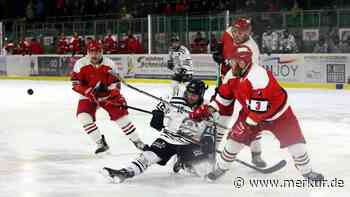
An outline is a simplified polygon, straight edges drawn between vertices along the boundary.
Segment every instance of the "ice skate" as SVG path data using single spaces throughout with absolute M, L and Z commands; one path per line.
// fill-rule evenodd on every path
M 104 167 L 101 172 L 103 176 L 104 176 L 110 180 L 111 182 L 116 183 L 120 183 L 124 182 L 127 178 L 131 178 L 136 174 L 132 171 L 130 171 L 124 168 L 123 168 L 119 170 L 112 169 L 107 167 Z
M 103 134 L 102 137 L 97 143 L 98 148 L 96 149 L 95 154 L 97 155 L 105 152 L 110 149 L 109 148 L 109 147 L 105 140 L 105 138 Z

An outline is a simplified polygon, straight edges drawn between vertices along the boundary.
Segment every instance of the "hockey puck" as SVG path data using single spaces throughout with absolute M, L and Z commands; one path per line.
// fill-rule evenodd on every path
M 31 95 L 35 92 L 31 89 L 28 89 L 27 92 L 28 95 Z

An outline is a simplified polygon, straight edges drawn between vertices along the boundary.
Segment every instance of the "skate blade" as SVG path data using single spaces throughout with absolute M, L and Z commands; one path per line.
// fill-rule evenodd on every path
M 118 184 L 122 182 L 121 179 L 120 180 L 117 176 L 113 177 L 110 176 L 108 171 L 104 169 L 102 169 L 99 171 L 102 176 L 106 178 L 109 182 L 114 184 Z

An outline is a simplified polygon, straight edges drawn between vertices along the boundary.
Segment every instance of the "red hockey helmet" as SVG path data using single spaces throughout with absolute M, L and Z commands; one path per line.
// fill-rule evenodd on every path
M 232 57 L 235 63 L 232 68 L 233 70 L 233 74 L 238 77 L 242 77 L 243 75 L 247 73 L 247 71 L 251 68 L 252 64 L 252 56 L 253 54 L 251 50 L 248 46 L 244 45 L 238 45 Z
M 92 64 L 99 64 L 101 62 L 102 58 L 102 48 L 101 44 L 96 41 L 90 41 L 92 42 L 88 43 L 87 49 L 87 53 L 90 58 L 90 60 Z
M 232 26 L 236 29 L 240 31 L 252 30 L 251 29 L 251 20 L 247 18 L 243 17 L 237 19 L 233 22 Z
M 101 44 L 96 41 L 91 41 L 89 44 L 88 42 L 87 51 L 94 51 L 101 52 L 102 50 L 102 48 Z

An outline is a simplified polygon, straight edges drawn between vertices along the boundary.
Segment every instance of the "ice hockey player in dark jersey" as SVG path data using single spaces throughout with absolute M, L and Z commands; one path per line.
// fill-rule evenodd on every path
M 202 104 L 205 91 L 207 87 L 203 81 L 192 79 L 186 87 L 186 88 L 179 91 L 177 95 L 173 96 L 170 100 L 170 104 L 178 106 L 176 107 L 167 105 L 166 103 L 160 103 L 155 110 L 152 111 L 153 115 L 150 126 L 161 132 L 160 137 L 155 140 L 149 148 L 127 166 L 127 167 L 117 170 L 106 167 L 102 169 L 102 174 L 115 183 L 123 182 L 126 178 L 131 178 L 142 173 L 150 166 L 156 163 L 160 165 L 166 165 L 172 156 L 177 155 L 179 162 L 175 163 L 174 167 L 174 171 L 178 170 L 183 166 L 191 168 L 197 164 L 197 163 L 206 159 L 215 151 L 214 138 L 214 126 L 207 121 L 196 122 L 189 119 L 188 113 L 183 110 L 189 111 Z
M 172 77 L 172 93 L 173 97 L 177 92 L 181 84 L 189 82 L 192 78 L 193 70 L 193 65 L 191 55 L 189 51 L 185 46 L 181 45 L 180 40 L 178 36 L 174 35 L 171 39 L 171 45 L 169 49 L 169 59 L 167 63 L 167 67 L 175 73 Z

